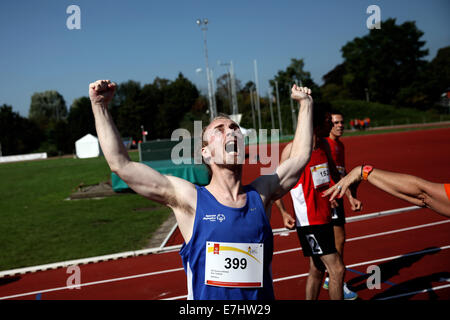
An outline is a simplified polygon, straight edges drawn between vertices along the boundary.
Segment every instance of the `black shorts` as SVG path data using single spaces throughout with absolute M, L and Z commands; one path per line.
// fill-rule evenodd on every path
M 331 209 L 332 213 L 332 225 L 335 226 L 343 226 L 346 222 L 345 218 L 344 203 L 343 199 L 336 199 L 337 203 L 338 201 L 338 206 L 337 208 L 333 208 Z
M 334 234 L 333 225 L 330 223 L 323 225 L 314 225 L 301 227 L 297 227 L 297 231 L 301 246 L 305 257 L 319 257 L 323 255 L 332 254 L 337 252 L 335 245 L 335 241 Z

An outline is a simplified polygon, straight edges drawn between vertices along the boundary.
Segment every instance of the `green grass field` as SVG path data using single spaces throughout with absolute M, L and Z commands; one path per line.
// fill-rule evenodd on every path
M 110 172 L 104 157 L 94 159 L 57 159 L 5 164 L 0 164 L 0 270 L 43 264 L 139 249 L 143 248 L 153 232 L 170 215 L 170 210 L 135 194 L 125 194 L 101 199 L 65 200 L 81 183 L 88 185 L 109 180 Z M 132 153 L 133 158 L 138 157 L 137 153 Z

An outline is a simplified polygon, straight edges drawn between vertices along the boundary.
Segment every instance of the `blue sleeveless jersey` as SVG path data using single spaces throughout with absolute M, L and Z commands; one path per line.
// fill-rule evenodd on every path
M 189 242 L 181 247 L 180 253 L 187 276 L 188 288 L 188 299 L 203 300 L 274 300 L 271 265 L 273 253 L 273 234 L 260 195 L 251 185 L 243 187 L 248 197 L 245 206 L 241 208 L 234 208 L 225 206 L 219 203 L 205 187 L 196 186 L 197 192 L 197 206 L 192 236 Z M 263 270 L 263 287 L 257 288 L 234 288 L 215 286 L 205 284 L 206 242 L 221 242 L 248 243 L 264 243 Z

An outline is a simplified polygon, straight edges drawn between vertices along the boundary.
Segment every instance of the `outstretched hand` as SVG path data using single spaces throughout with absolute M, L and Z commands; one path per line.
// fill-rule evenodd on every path
M 298 101 L 298 102 L 302 102 L 304 101 L 312 103 L 313 101 L 311 94 L 311 89 L 310 89 L 306 87 L 299 87 L 295 84 L 294 84 L 291 90 L 291 98 Z
M 356 167 L 348 174 L 344 177 L 337 183 L 333 186 L 325 191 L 322 195 L 322 197 L 330 196 L 330 201 L 332 201 L 336 198 L 342 198 L 349 187 L 353 184 L 357 182 L 361 181 L 361 177 L 360 172 L 361 171 L 360 166 Z M 353 211 L 360 211 L 357 209 L 361 209 L 361 204 L 359 200 L 353 199 L 358 201 L 356 203 L 351 203 Z
M 114 95 L 117 85 L 109 80 L 97 80 L 97 81 L 89 85 L 89 94 L 92 104 L 101 104 L 108 105 L 111 101 Z

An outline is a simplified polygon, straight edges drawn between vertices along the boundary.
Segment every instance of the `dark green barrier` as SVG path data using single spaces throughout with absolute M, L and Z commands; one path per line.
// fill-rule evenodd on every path
M 139 144 L 139 153 L 141 162 L 150 161 L 154 161 L 167 160 L 171 159 L 171 154 L 173 147 L 181 143 L 181 141 L 163 140 L 153 141 L 144 142 Z M 191 146 L 190 154 L 185 155 L 181 152 L 178 156 L 182 158 L 189 158 L 194 156 L 194 139 L 187 139 Z
M 186 180 L 198 185 L 207 185 L 209 182 L 209 177 L 207 169 L 204 164 L 194 164 L 193 159 L 190 159 L 190 164 L 184 164 L 176 165 L 170 160 L 148 161 L 144 161 L 143 163 L 149 166 L 162 174 L 167 175 L 175 176 Z M 130 190 L 128 186 L 120 177 L 118 177 L 115 173 L 111 173 L 112 187 L 115 192 L 122 192 Z

